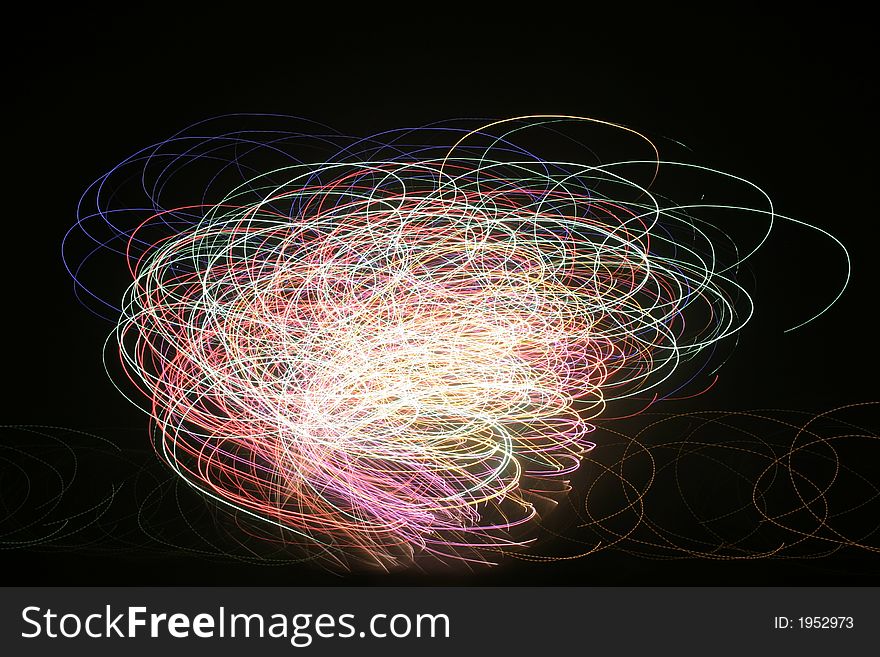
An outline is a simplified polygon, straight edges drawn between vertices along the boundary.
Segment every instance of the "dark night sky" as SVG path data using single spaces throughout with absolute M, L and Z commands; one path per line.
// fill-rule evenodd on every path
M 876 299 L 875 80 L 870 70 L 867 19 L 840 15 L 781 17 L 720 15 L 634 24 L 630 21 L 586 15 L 508 16 L 497 22 L 447 11 L 410 21 L 380 17 L 258 12 L 246 17 L 228 13 L 84 15 L 31 13 L 6 24 L 18 36 L 4 44 L 6 183 L 3 244 L 5 383 L 2 422 L 84 428 L 145 426 L 145 418 L 126 404 L 106 378 L 99 358 L 107 327 L 78 307 L 59 256 L 60 238 L 74 220 L 77 197 L 90 182 L 128 154 L 204 117 L 233 111 L 277 112 L 313 118 L 352 135 L 455 117 L 501 117 L 532 113 L 568 113 L 601 118 L 687 143 L 700 162 L 751 179 L 768 191 L 780 212 L 831 230 L 852 250 L 854 283 L 831 316 L 785 338 L 780 331 L 796 311 L 792 290 L 819 298 L 830 289 L 815 264 L 827 256 L 796 233 L 781 237 L 755 264 L 757 315 L 714 391 L 700 401 L 708 408 L 777 408 L 819 410 L 850 402 L 876 399 L 877 350 L 873 348 L 872 301 Z M 474 583 L 637 584 L 877 583 L 879 575 L 847 575 L 848 561 L 820 564 L 779 563 L 651 562 L 606 554 L 592 561 L 556 564 L 542 568 L 513 565 L 471 579 Z M 189 557 L 139 560 L 133 555 L 105 560 L 70 552 L 15 551 L 1 557 L 21 583 L 105 583 L 270 584 L 380 582 L 366 575 L 343 580 L 312 572 L 204 562 Z M 400 575 L 388 584 L 412 581 Z

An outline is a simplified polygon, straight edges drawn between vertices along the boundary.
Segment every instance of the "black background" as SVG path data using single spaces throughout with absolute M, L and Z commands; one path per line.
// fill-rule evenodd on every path
M 757 15 L 609 16 L 537 6 L 522 14 L 510 10 L 478 16 L 455 7 L 412 5 L 401 13 L 349 13 L 341 7 L 303 12 L 243 3 L 236 9 L 119 10 L 107 13 L 32 9 L 7 22 L 5 49 L 4 153 L 6 166 L 2 240 L 4 369 L 3 424 L 32 423 L 89 429 L 146 427 L 146 419 L 119 396 L 100 366 L 101 343 L 110 329 L 78 306 L 60 259 L 60 239 L 75 218 L 75 204 L 84 187 L 127 155 L 204 117 L 230 112 L 278 112 L 312 118 L 352 135 L 455 117 L 502 117 L 533 113 L 563 113 L 602 118 L 686 143 L 704 164 L 748 178 L 768 191 L 780 212 L 830 230 L 851 249 L 854 283 L 829 316 L 785 337 L 781 330 L 803 316 L 792 305 L 792 290 L 824 300 L 832 287 L 812 263 L 827 256 L 793 233 L 777 241 L 754 263 L 758 312 L 715 389 L 699 403 L 715 409 L 778 408 L 816 411 L 851 402 L 876 399 L 873 307 L 876 300 L 876 92 L 868 18 L 832 12 L 814 15 Z M 841 558 L 826 562 L 655 562 L 606 553 L 587 560 L 534 566 L 517 563 L 477 574 L 436 577 L 359 575 L 341 578 L 302 568 L 269 568 L 190 557 L 98 557 L 72 552 L 29 550 L 4 553 L 4 580 L 27 584 L 304 584 L 308 583 L 641 584 L 877 584 L 880 568 Z

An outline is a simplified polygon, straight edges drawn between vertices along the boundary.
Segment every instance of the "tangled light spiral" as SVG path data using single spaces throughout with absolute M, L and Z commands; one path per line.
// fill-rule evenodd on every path
M 623 127 L 572 117 L 522 117 L 469 129 L 445 128 L 446 146 L 404 147 L 400 133 L 344 142 L 335 156 L 318 163 L 269 163 L 266 153 L 285 156 L 302 134 L 244 130 L 207 137 L 185 133 L 135 155 L 96 183 L 98 210 L 81 213 L 77 228 L 97 243 L 89 258 L 108 249 L 124 252 L 133 280 L 124 295 L 114 339 L 124 371 L 141 392 L 155 426 L 157 451 L 185 481 L 212 498 L 277 529 L 283 541 L 303 546 L 310 555 L 341 568 L 364 562 L 388 567 L 431 555 L 442 560 L 488 561 L 491 553 L 528 544 L 525 528 L 567 491 L 567 477 L 593 447 L 591 419 L 601 415 L 607 402 L 661 386 L 683 361 L 705 353 L 740 328 L 752 312 L 748 294 L 732 279 L 742 255 L 721 262 L 723 237 L 688 206 L 671 204 L 650 190 L 660 163 L 652 142 Z M 530 126 L 557 126 L 576 121 L 625 132 L 648 148 L 652 157 L 623 163 L 646 174 L 641 182 L 624 175 L 621 163 L 584 165 L 546 161 L 512 145 L 511 134 Z M 159 173 L 140 182 L 152 203 L 144 208 L 102 206 L 101 189 L 132 164 Z M 216 171 L 189 203 L 165 206 L 171 175 L 208 162 Z M 115 307 L 84 287 L 88 257 L 69 265 L 87 300 Z M 739 209 L 764 219 L 769 231 L 774 215 L 771 207 Z M 146 216 L 129 227 L 118 214 Z M 310 139 L 341 144 L 339 136 Z

